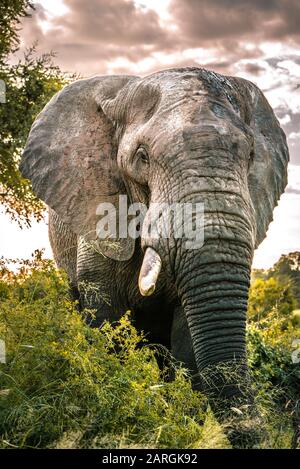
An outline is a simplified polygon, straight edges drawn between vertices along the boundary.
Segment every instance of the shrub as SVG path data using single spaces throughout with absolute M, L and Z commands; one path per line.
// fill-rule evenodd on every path
M 287 318 L 296 307 L 296 302 L 292 290 L 291 281 L 286 278 L 281 280 L 272 277 L 267 279 L 255 278 L 252 282 L 249 294 L 249 305 L 248 312 L 250 320 L 259 321 L 269 315 L 270 312 L 275 309 L 279 316 Z
M 7 364 L 0 365 L 0 434 L 1 447 L 48 447 L 70 445 L 78 447 L 113 447 L 128 446 L 168 448 L 222 446 L 228 445 L 223 433 L 209 410 L 205 410 L 205 398 L 200 394 L 193 392 L 183 369 L 177 369 L 174 382 L 168 383 L 162 382 L 152 348 L 146 346 L 141 349 L 140 342 L 144 340 L 130 323 L 130 315 L 126 314 L 114 327 L 107 323 L 100 330 L 90 328 L 68 298 L 65 277 L 53 267 L 52 262 L 35 258 L 32 263 L 23 263 L 19 272 L 14 274 L 2 265 L 0 327 L 0 337 L 5 339 L 7 350 Z
M 283 319 L 279 320 L 270 314 L 269 318 L 263 322 L 263 326 L 259 323 L 253 323 L 248 326 L 247 340 L 249 363 L 258 403 L 262 414 L 265 418 L 268 435 L 264 443 L 265 447 L 287 447 L 300 445 L 300 364 L 292 362 L 293 345 L 300 336 L 300 330 L 290 328 L 283 332 L 281 326 Z M 265 326 L 268 321 L 269 327 Z
M 102 447 L 191 448 L 231 447 L 223 431 L 231 422 L 218 423 L 208 405 L 205 396 L 193 391 L 184 369 L 176 367 L 174 382 L 167 383 L 162 380 L 154 355 L 153 348 L 149 347 L 142 335 L 137 333 L 130 321 L 129 312 L 116 324 L 105 323 L 101 330 L 89 328 L 88 324 L 94 312 L 90 311 L 79 314 L 74 303 L 69 300 L 65 276 L 55 268 L 51 261 L 43 260 L 37 251 L 32 261 L 17 261 L 18 267 L 10 268 L 4 260 L 0 263 L 0 339 L 5 339 L 7 354 L 6 364 L 0 363 L 0 448 Z M 282 448 L 297 444 L 297 407 L 300 384 L 299 367 L 291 362 L 292 340 L 297 337 L 297 330 L 290 325 L 282 330 L 281 319 L 270 314 L 264 320 L 250 324 L 248 335 L 249 362 L 257 394 L 257 405 L 266 423 L 267 433 L 261 444 L 262 447 Z M 232 409 L 240 414 L 240 409 Z

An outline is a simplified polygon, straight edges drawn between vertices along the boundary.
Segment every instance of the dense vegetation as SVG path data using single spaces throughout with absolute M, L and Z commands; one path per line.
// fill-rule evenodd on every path
M 0 448 L 37 447 L 128 447 L 187 448 L 230 447 L 224 431 L 227 422 L 221 426 L 214 417 L 203 395 L 192 390 L 184 369 L 177 368 L 175 381 L 168 383 L 162 381 L 152 348 L 146 344 L 142 349 L 138 346 L 144 339 L 138 335 L 130 321 L 130 313 L 126 314 L 119 323 L 112 326 L 107 324 L 100 330 L 91 329 L 87 324 L 93 312 L 86 310 L 84 319 L 69 300 L 64 275 L 56 270 L 51 261 L 43 260 L 37 251 L 32 261 L 21 261 L 17 272 L 3 260 L 1 266 L 0 295 L 0 338 L 6 342 L 6 364 L 0 364 Z M 261 446 L 276 448 L 296 446 L 299 436 L 297 432 L 300 382 L 300 365 L 292 362 L 293 343 L 299 336 L 299 325 L 294 321 L 292 311 L 287 311 L 286 299 L 290 305 L 290 293 L 286 296 L 276 284 L 260 290 L 259 304 L 263 314 L 259 316 L 254 292 L 262 280 L 257 279 L 253 282 L 250 307 L 256 312 L 248 327 L 249 360 L 257 395 L 257 403 L 265 424 L 266 432 Z M 244 417 L 242 409 L 234 409 L 242 421 Z

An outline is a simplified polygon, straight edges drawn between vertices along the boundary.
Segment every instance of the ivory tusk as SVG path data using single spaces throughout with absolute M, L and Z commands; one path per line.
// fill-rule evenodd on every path
M 152 295 L 155 289 L 156 284 L 161 268 L 162 263 L 159 254 L 155 250 L 150 247 L 148 247 L 145 252 L 143 261 L 139 276 L 139 281 L 138 281 L 140 293 L 144 296 L 148 296 Z

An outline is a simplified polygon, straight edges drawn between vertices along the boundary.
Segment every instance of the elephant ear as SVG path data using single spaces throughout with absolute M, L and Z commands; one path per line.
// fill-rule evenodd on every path
M 244 113 L 248 125 L 252 128 L 254 137 L 254 145 L 251 164 L 249 169 L 248 180 L 248 185 L 253 205 L 255 210 L 257 230 L 256 239 L 256 249 L 265 238 L 270 223 L 273 219 L 273 211 L 286 187 L 287 183 L 287 170 L 289 158 L 289 153 L 285 135 L 271 107 L 262 92 L 253 83 L 243 79 L 235 78 L 234 80 L 238 85 L 241 97 L 247 104 L 244 108 Z
M 95 249 L 106 256 L 119 260 L 127 260 L 133 255 L 135 241 L 128 237 L 119 239 L 113 231 L 108 229 L 106 239 L 101 239 L 97 236 L 98 208 L 100 203 L 111 203 L 118 210 L 119 195 L 126 194 L 125 186 L 118 171 L 116 158 L 117 154 L 116 125 L 103 110 L 106 104 L 115 98 L 120 90 L 136 77 L 112 76 L 110 77 L 97 77 L 76 81 L 55 95 L 37 118 L 32 127 L 22 157 L 20 167 L 23 176 L 31 181 L 34 192 L 59 215 L 63 222 L 69 225 L 72 231 L 94 245 Z

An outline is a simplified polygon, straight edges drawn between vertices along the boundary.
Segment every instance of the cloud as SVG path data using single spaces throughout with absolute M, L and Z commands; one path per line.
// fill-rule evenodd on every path
M 52 8 L 51 13 L 42 6 L 49 7 L 49 0 L 41 0 L 32 18 L 23 20 L 24 28 L 22 34 L 25 45 L 29 45 L 35 40 L 39 41 L 41 52 L 51 49 L 57 52 L 57 62 L 63 69 L 79 72 L 85 76 L 97 73 L 125 73 L 146 74 L 162 68 L 176 66 L 203 66 L 227 74 L 235 74 L 237 62 L 244 61 L 240 68 L 250 77 L 260 77 L 264 75 L 266 67 L 281 69 L 281 75 L 291 75 L 300 56 L 292 53 L 285 57 L 280 57 L 281 63 L 274 65 L 258 63 L 265 54 L 262 49 L 263 41 L 269 40 L 273 44 L 280 37 L 281 42 L 290 46 L 299 40 L 299 30 L 293 27 L 300 11 L 300 3 L 295 0 L 168 0 L 152 1 L 144 0 L 146 6 L 142 7 L 143 1 L 125 0 L 90 0 L 86 3 L 79 0 L 64 0 L 64 5 L 60 0 L 60 14 L 54 16 Z M 291 35 L 282 32 L 290 28 Z
M 248 73 L 252 75 L 258 75 L 266 70 L 265 69 L 265 68 L 257 63 L 253 62 L 246 62 L 244 65 L 244 70 Z
M 296 140 L 300 139 L 300 132 L 291 132 L 289 135 L 289 139 L 292 140 Z
M 88 44 L 93 44 L 97 41 L 104 45 L 118 44 L 120 46 L 135 46 L 140 44 L 149 45 L 160 45 L 161 48 L 167 39 L 167 33 L 159 26 L 159 17 L 154 11 L 138 7 L 133 2 L 129 1 L 116 0 L 111 2 L 104 0 L 90 0 L 86 3 L 81 0 L 65 0 L 65 3 L 69 10 L 68 13 L 55 19 L 53 24 L 64 31 L 64 35 L 67 39 L 71 37 L 75 34 L 80 38 L 81 42 Z
M 279 121 L 281 124 L 282 125 L 287 124 L 292 121 L 291 120 L 290 114 L 286 114 L 281 117 L 278 116 Z
M 295 173 L 300 182 L 300 131 L 299 133 L 300 125 L 300 113 L 290 114 L 291 119 L 289 122 L 281 124 L 287 136 L 287 139 L 289 147 L 291 164 L 299 166 L 293 166 L 299 168 L 299 172 Z M 284 112 L 284 110 L 281 111 Z
M 79 0 L 65 0 L 65 6 L 69 9 L 64 14 L 57 16 L 48 15 L 46 9 L 39 3 L 31 18 L 24 18 L 22 34 L 23 45 L 29 45 L 38 40 L 40 51 L 51 50 L 57 52 L 57 62 L 64 70 L 81 72 L 82 76 L 106 72 L 110 63 L 119 58 L 125 58 L 133 64 L 157 51 L 174 49 L 177 37 L 171 37 L 169 31 L 161 26 L 159 17 L 155 11 L 138 6 L 133 1 L 119 0 L 108 2 L 104 0 L 90 0 L 86 3 Z
M 233 44 L 242 40 L 283 40 L 287 38 L 296 42 L 300 41 L 300 32 L 299 28 L 300 18 L 300 4 L 298 0 L 217 0 L 173 0 L 170 7 L 186 40 L 207 42 L 216 41 L 224 43 L 230 48 Z
M 290 164 L 288 170 L 288 185 L 286 189 L 286 193 L 293 194 L 300 194 L 300 166 Z

